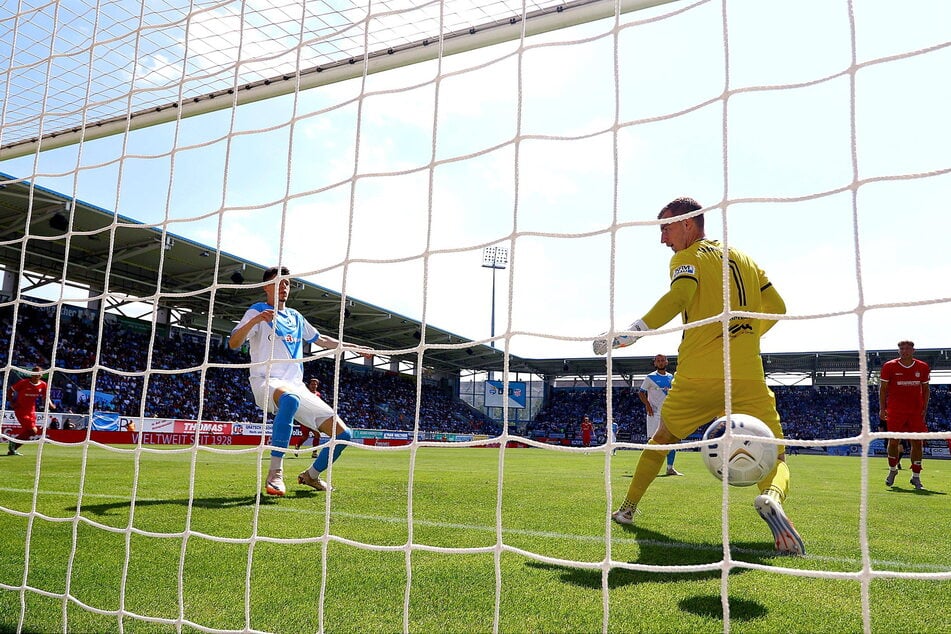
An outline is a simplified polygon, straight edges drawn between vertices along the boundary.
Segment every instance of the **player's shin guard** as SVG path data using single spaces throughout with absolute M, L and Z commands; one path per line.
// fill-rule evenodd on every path
M 775 498 L 781 503 L 784 502 L 789 490 L 790 472 L 786 462 L 781 460 L 777 460 L 776 464 L 771 472 L 767 475 L 758 483 L 758 487 L 761 494 L 765 494 Z
M 300 400 L 298 396 L 288 393 L 284 393 L 280 398 L 278 402 L 278 409 L 273 422 L 271 444 L 276 447 L 287 448 L 289 444 L 292 431 L 294 417 L 300 405 Z M 271 458 L 283 458 L 284 451 L 271 450 Z
M 643 451 L 639 459 L 626 497 L 625 504 L 629 504 L 636 505 L 640 500 L 648 488 L 657 476 L 661 465 L 663 464 L 667 451 L 647 450 Z M 650 440 L 647 445 L 658 444 L 654 441 Z
M 348 446 L 342 443 L 334 443 L 332 458 L 330 458 L 330 449 L 327 445 L 321 450 L 313 464 L 313 468 L 319 473 L 325 471 L 331 462 L 335 462 L 343 451 Z M 336 440 L 341 441 L 347 441 L 351 440 L 352 436 L 348 428 L 336 434 Z

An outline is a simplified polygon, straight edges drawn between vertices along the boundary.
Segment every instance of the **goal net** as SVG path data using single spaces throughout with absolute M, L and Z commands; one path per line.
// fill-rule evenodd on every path
M 637 607 L 652 603 L 674 629 L 738 629 L 761 617 L 777 628 L 809 618 L 805 589 L 848 594 L 828 615 L 829 629 L 884 629 L 902 621 L 875 611 L 874 599 L 893 578 L 924 599 L 915 630 L 938 629 L 951 571 L 946 555 L 917 553 L 899 561 L 870 546 L 870 530 L 885 531 L 868 449 L 878 440 L 867 350 L 892 348 L 907 332 L 922 347 L 939 347 L 935 325 L 951 319 L 951 297 L 933 282 L 951 274 L 940 244 L 942 202 L 951 183 L 949 99 L 951 5 L 941 0 L 915 0 L 896 7 L 848 0 L 764 3 L 751 0 L 402 1 L 83 1 L 6 3 L 0 10 L 0 320 L 5 392 L 38 365 L 57 409 L 38 401 L 38 430 L 9 461 L 0 514 L 6 562 L 0 565 L 0 629 L 22 631 L 612 631 L 663 627 Z M 604 387 L 634 379 L 617 350 L 591 371 L 591 340 L 644 314 L 668 283 L 656 213 L 666 202 L 686 194 L 706 205 L 707 234 L 744 249 L 765 267 L 790 306 L 764 350 L 856 350 L 863 360 L 857 393 L 863 418 L 832 441 L 801 434 L 793 447 L 857 446 L 861 454 L 844 469 L 854 484 L 837 519 L 856 537 L 844 555 L 832 546 L 796 560 L 774 560 L 748 498 L 696 472 L 688 482 L 657 486 L 645 497 L 673 522 L 696 510 L 711 528 L 693 542 L 651 520 L 632 534 L 611 523 L 638 454 L 644 442 L 611 442 L 610 425 L 643 415 L 632 393 Z M 336 490 L 324 496 L 296 491 L 292 467 L 307 469 L 313 440 L 285 456 L 286 498 L 263 495 L 270 453 L 269 418 L 251 404 L 246 350 L 230 350 L 227 334 L 251 303 L 264 300 L 261 270 L 276 265 L 292 270 L 289 306 L 319 317 L 322 334 L 368 346 L 373 358 L 343 351 L 307 360 L 304 376 L 320 378 L 322 396 L 361 436 L 323 441 L 348 450 L 326 473 Z M 536 394 L 553 359 L 601 403 L 594 448 L 532 440 L 523 390 Z M 501 404 L 491 419 L 458 406 L 459 384 L 472 373 Z M 674 354 L 682 329 L 672 324 L 637 343 L 637 355 Z M 837 532 L 808 499 L 793 504 L 811 530 Z M 19 442 L 19 422 L 10 403 L 3 411 L 3 440 Z M 485 249 L 505 249 L 505 265 L 480 266 Z M 127 433 L 120 445 L 103 442 L 97 430 Z M 924 516 L 922 532 L 947 530 Z M 947 431 L 915 436 L 944 441 Z

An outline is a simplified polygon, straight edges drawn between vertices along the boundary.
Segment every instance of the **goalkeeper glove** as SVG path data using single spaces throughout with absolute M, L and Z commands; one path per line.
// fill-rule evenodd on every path
M 632 345 L 643 335 L 629 334 L 615 336 L 611 343 L 611 348 L 616 349 L 626 347 Z M 605 355 L 607 351 L 607 338 L 599 338 L 594 340 L 592 345 L 595 355 Z M 628 330 L 637 332 L 646 331 L 650 329 L 644 321 L 640 319 L 629 325 Z

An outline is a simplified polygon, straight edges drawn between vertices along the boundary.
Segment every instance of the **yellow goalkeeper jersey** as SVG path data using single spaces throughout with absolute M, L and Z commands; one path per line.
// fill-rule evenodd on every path
M 701 239 L 674 255 L 670 262 L 671 287 L 681 284 L 695 285 L 695 291 L 688 286 L 681 286 L 678 295 L 684 299 L 685 305 L 680 305 L 684 324 L 691 324 L 723 313 L 723 247 L 718 241 Z M 786 311 L 781 298 L 771 286 L 766 274 L 749 256 L 734 248 L 729 248 L 727 279 L 731 310 L 780 314 Z M 723 326 L 721 320 L 707 324 L 686 329 L 679 347 L 677 375 L 692 378 L 724 378 Z M 730 319 L 728 330 L 731 356 L 732 379 L 765 379 L 760 352 L 760 337 L 775 321 L 763 320 L 735 316 Z M 764 292 L 767 292 L 768 300 L 764 302 Z

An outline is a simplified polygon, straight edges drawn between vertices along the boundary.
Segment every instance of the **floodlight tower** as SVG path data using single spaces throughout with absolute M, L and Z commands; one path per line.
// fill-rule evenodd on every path
M 508 249 L 505 247 L 492 246 L 483 248 L 483 260 L 482 267 L 492 269 L 491 311 L 490 335 L 492 339 L 490 343 L 491 347 L 495 348 L 495 310 L 496 288 L 496 271 L 502 269 L 506 268 L 508 261 Z

